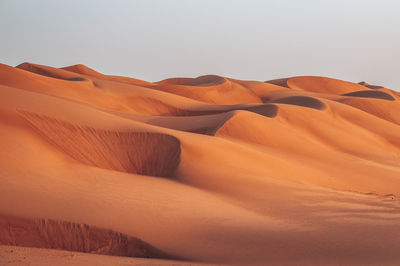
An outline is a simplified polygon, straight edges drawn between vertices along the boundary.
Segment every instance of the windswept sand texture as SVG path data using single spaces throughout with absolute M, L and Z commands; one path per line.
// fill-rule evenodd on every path
M 154 176 L 162 176 L 169 177 L 173 175 L 179 163 L 180 157 L 180 145 L 179 140 L 174 137 L 164 134 L 145 132 L 117 132 L 100 130 L 71 124 L 35 114 L 26 112 L 19 112 L 28 122 L 42 137 L 68 155 L 81 163 L 102 168 L 131 173 Z
M 189 78 L 173 78 L 153 83 L 132 78 L 104 75 L 83 65 L 60 68 L 24 63 L 15 67 L 0 64 L 0 237 L 1 250 L 7 259 L 0 258 L 3 264 L 23 263 L 28 255 L 29 262 L 40 266 L 40 256 L 47 256 L 57 264 L 67 261 L 78 265 L 108 263 L 114 265 L 195 263 L 252 264 L 266 264 L 399 265 L 400 258 L 400 96 L 398 92 L 364 82 L 356 83 L 323 77 L 294 77 L 264 82 L 240 80 L 212 75 Z M 148 257 L 154 259 L 131 259 L 120 257 L 104 260 L 99 254 L 129 257 Z M 81 257 L 65 251 L 90 252 Z
M 1 215 L 0 218 L 0 230 L 2 238 L 0 240 L 2 245 L 14 245 L 30 247 L 47 248 L 107 255 L 133 257 L 154 258 L 168 258 L 168 255 L 152 247 L 141 240 L 108 230 L 93 228 L 84 224 L 77 224 L 69 222 L 55 221 L 44 219 L 24 219 Z

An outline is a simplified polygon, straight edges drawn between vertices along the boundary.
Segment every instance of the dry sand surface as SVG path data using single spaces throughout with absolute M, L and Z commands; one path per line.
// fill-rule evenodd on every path
M 19 266 L 19 265 L 40 266 L 69 266 L 73 265 L 86 266 L 106 266 L 110 265 L 119 266 L 144 266 L 148 265 L 177 266 L 204 266 L 221 265 L 219 264 L 210 264 L 171 260 L 155 259 L 133 258 L 98 255 L 96 255 L 85 253 L 48 249 L 32 248 L 26 247 L 4 246 L 0 246 L 0 265 Z
M 334 265 L 399 265 L 400 258 L 400 93 L 364 82 L 354 83 L 330 78 L 305 76 L 261 82 L 240 80 L 212 75 L 190 78 L 173 78 L 153 83 L 132 78 L 104 75 L 82 65 L 59 68 L 25 63 L 15 67 L 0 64 L 0 241 L 0 265 L 181 265 L 201 263 L 279 265 L 329 264 Z

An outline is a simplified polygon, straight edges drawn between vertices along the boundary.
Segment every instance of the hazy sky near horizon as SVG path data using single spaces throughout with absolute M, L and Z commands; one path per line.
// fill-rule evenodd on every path
M 279 0 L 273 1 L 241 0 L 144 0 L 140 1 L 116 0 L 111 1 L 93 0 L 31 0 L 0 0 L 0 62 L 14 66 L 26 61 L 58 67 L 81 63 L 103 73 L 129 76 L 150 81 L 156 81 L 169 77 L 185 76 L 192 77 L 207 74 L 216 74 L 241 79 L 262 80 L 301 75 L 316 75 L 333 77 L 357 82 L 362 80 L 400 90 L 400 0 L 337 0 L 333 1 L 315 0 Z

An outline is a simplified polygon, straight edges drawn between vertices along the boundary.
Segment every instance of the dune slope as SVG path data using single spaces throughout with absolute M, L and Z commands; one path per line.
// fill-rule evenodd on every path
M 44 219 L 25 219 L 2 215 L 0 217 L 0 229 L 1 235 L 0 244 L 5 245 L 10 245 L 57 249 L 107 255 L 133 257 L 158 258 L 168 258 L 168 255 L 147 244 L 139 239 L 108 230 L 101 229 L 82 224 Z

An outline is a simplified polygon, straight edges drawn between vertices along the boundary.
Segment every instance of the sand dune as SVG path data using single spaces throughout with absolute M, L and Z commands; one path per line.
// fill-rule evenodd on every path
M 82 65 L 59 68 L 27 63 L 14 67 L 0 64 L 0 244 L 123 256 L 163 258 L 163 261 L 146 260 L 139 263 L 161 263 L 166 264 L 194 262 L 250 265 L 255 264 L 332 264 L 336 265 L 397 264 L 400 260 L 400 110 L 399 93 L 386 88 L 322 77 L 301 76 L 263 82 L 241 80 L 212 75 L 189 78 L 172 78 L 153 83 L 131 78 L 105 75 Z M 87 254 L 75 263 L 83 265 L 88 261 L 100 261 L 99 255 Z M 115 257 L 109 263 L 129 265 L 127 258 Z M 40 251 L 64 261 L 61 251 Z M 15 251 L 15 259 L 24 249 L 20 248 Z M 7 254 L 10 262 L 13 255 Z

